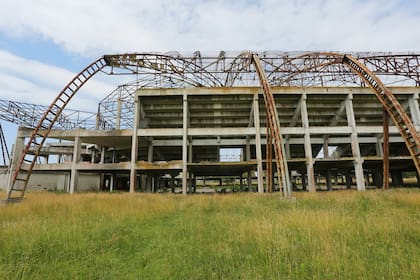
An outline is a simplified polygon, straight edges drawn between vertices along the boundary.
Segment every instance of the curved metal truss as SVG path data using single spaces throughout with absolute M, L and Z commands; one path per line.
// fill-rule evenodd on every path
M 203 87 L 262 86 L 267 91 L 260 74 L 264 72 L 265 80 L 270 86 L 322 86 L 347 85 L 370 86 L 399 129 L 420 175 L 420 142 L 418 134 L 404 110 L 392 94 L 384 85 L 390 84 L 397 85 L 420 85 L 420 71 L 419 54 L 361 53 L 355 53 L 348 55 L 333 53 L 267 52 L 253 53 L 249 52 L 237 53 L 221 52 L 217 54 L 203 56 L 200 52 L 195 52 L 191 55 L 182 55 L 178 53 L 142 53 L 107 55 L 100 58 L 88 66 L 81 72 L 61 91 L 48 108 L 35 128 L 22 154 L 17 167 L 12 176 L 11 184 L 8 189 L 7 200 L 19 199 L 23 197 L 31 173 L 40 150 L 54 124 L 58 119 L 65 107 L 79 89 L 94 75 L 99 71 L 111 75 L 137 75 L 137 81 L 132 90 L 140 88 Z M 30 147 L 36 147 L 34 154 L 29 154 Z M 123 96 L 131 96 L 131 92 L 124 92 L 119 98 Z M 260 63 L 256 63 L 253 57 L 257 57 Z M 116 91 L 111 96 L 119 96 Z M 276 122 L 275 117 L 271 122 Z
M 0 99 L 0 119 L 23 126 L 32 128 L 36 127 L 40 119 L 48 108 L 48 106 L 27 103 Z M 69 109 L 65 108 L 58 118 L 53 127 L 55 129 L 64 129 L 68 130 L 78 128 L 83 128 L 87 129 L 96 127 L 96 113 Z

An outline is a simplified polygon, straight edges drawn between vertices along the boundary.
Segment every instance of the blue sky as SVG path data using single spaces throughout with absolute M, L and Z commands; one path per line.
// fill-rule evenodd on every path
M 116 53 L 150 51 L 178 51 L 261 50 L 284 50 L 387 51 L 420 51 L 420 36 L 416 35 L 420 23 L 420 1 L 408 0 L 263 0 L 259 1 L 185 0 L 177 1 L 153 0 L 75 0 L 69 1 L 53 0 L 1 0 L 0 16 L 0 98 L 5 99 L 47 105 L 68 81 L 79 71 L 96 58 L 107 53 Z M 95 77 L 68 106 L 91 111 L 96 111 L 96 103 L 117 85 L 105 77 Z M 0 120 L 5 130 L 9 146 L 14 142 L 16 127 Z

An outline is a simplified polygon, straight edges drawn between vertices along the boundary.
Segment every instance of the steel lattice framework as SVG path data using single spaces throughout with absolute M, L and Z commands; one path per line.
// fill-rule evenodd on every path
M 134 75 L 138 78 L 132 82 L 121 85 L 101 101 L 98 106 L 99 128 L 106 129 L 115 128 L 115 117 L 119 112 L 119 105 L 123 113 L 120 128 L 132 128 L 134 93 L 139 88 L 156 88 L 211 87 L 260 86 L 260 81 L 247 53 L 228 52 L 222 51 L 218 53 L 202 55 L 199 51 L 189 54 L 181 54 L 177 52 L 172 52 L 163 54 L 155 53 L 128 54 L 115 57 L 106 55 L 111 65 L 105 73 L 112 75 Z M 335 62 L 337 58 L 327 53 L 279 52 L 272 51 L 257 53 L 269 83 L 274 86 L 367 86 L 366 82 L 358 75 L 343 64 Z M 400 53 L 370 53 L 360 52 L 350 54 L 363 64 L 386 85 L 399 86 L 420 86 L 420 54 Z
M 270 96 L 270 86 L 370 86 L 398 128 L 412 157 L 419 174 L 420 172 L 420 138 L 411 121 L 392 93 L 387 89 L 385 85 L 420 85 L 419 70 L 419 54 L 365 53 L 353 53 L 347 54 L 310 52 L 312 53 L 294 52 L 238 52 L 223 52 L 204 55 L 199 51 L 187 56 L 176 52 L 166 53 L 142 53 L 106 55 L 90 64 L 70 81 L 57 96 L 45 112 L 34 130 L 30 139 L 23 152 L 17 168 L 12 177 L 12 183 L 7 192 L 7 200 L 23 198 L 29 178 L 42 145 L 67 104 L 81 87 L 93 76 L 99 72 L 111 75 L 137 75 L 136 84 L 126 91 L 115 92 L 101 103 L 105 109 L 100 114 L 106 115 L 115 110 L 130 110 L 130 106 L 132 91 L 141 88 L 229 87 L 252 86 L 263 86 L 267 110 L 270 116 L 270 129 L 273 137 L 278 137 L 279 126 Z M 278 139 L 274 138 L 276 161 L 281 160 L 281 149 Z M 112 103 L 116 96 L 118 100 L 128 100 L 128 105 L 123 109 L 121 104 L 116 107 Z M 34 155 L 27 156 L 31 147 L 36 147 Z M 103 127 L 108 128 L 106 119 L 102 118 Z
M 48 106 L 15 101 L 0 99 L 0 119 L 19 125 L 33 128 L 37 125 L 44 113 L 48 108 Z M 54 129 L 63 129 L 68 130 L 78 128 L 93 129 L 96 125 L 96 113 L 89 112 L 69 109 L 66 108 L 54 124 Z

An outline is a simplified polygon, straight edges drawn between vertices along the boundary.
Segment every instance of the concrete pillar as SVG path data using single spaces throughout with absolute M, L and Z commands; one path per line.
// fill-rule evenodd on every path
M 330 191 L 332 190 L 331 173 L 332 172 L 328 170 L 326 173 L 326 182 L 327 190 Z
M 411 118 L 414 125 L 415 126 L 416 126 L 418 130 L 420 126 L 420 112 L 418 98 L 419 100 L 419 95 L 418 93 L 414 93 L 408 100 L 409 108 L 410 108 Z
M 355 117 L 353 107 L 352 101 L 353 97 L 352 94 L 349 94 L 345 101 L 346 112 L 348 125 L 351 129 L 351 143 L 352 153 L 354 160 L 354 167 L 356 179 L 357 191 L 364 191 L 365 187 L 363 169 L 363 160 L 361 156 L 358 140 Z
M 285 139 L 285 151 L 286 159 L 290 159 L 291 158 L 290 143 L 290 139 L 291 138 L 287 137 Z
M 105 147 L 102 146 L 101 149 L 100 162 L 98 163 L 103 164 L 105 163 L 105 151 L 106 151 Z M 104 177 L 104 173 L 102 171 L 100 174 L 100 178 L 99 182 L 100 188 L 98 189 L 102 190 L 104 187 L 105 181 Z
M 15 143 L 12 149 L 12 154 L 10 160 L 10 164 L 9 162 L 10 167 L 8 177 L 8 189 L 9 191 L 12 187 L 11 185 L 12 175 L 16 168 L 21 154 L 23 152 L 25 144 L 25 138 L 23 137 L 17 137 L 15 141 Z
M 256 132 L 255 137 L 256 154 L 257 166 L 257 172 L 258 190 L 259 194 L 264 192 L 263 179 L 263 171 L 262 160 L 261 141 L 260 122 L 259 107 L 258 98 L 258 94 L 254 94 L 253 105 L 254 111 L 254 124 Z
M 153 162 L 153 145 L 152 141 L 149 142 L 148 151 L 148 162 L 151 163 Z
M 393 170 L 392 172 L 391 170 L 392 186 L 396 187 L 400 187 L 403 186 L 402 174 L 400 170 Z
M 246 141 L 246 150 L 245 155 L 246 161 L 250 161 L 251 159 L 251 153 L 250 142 L 250 138 L 251 137 L 247 136 Z M 247 182 L 248 192 L 251 192 L 252 184 L 252 170 L 248 170 L 247 173 Z
M 240 192 L 243 192 L 243 176 L 241 172 L 240 177 Z
M 379 134 L 376 138 L 377 138 L 377 140 L 375 144 L 376 151 L 376 155 L 382 157 L 384 153 L 383 152 L 382 138 Z
M 183 95 L 183 133 L 182 160 L 182 192 L 185 196 L 187 193 L 187 174 L 188 170 L 187 167 L 187 163 L 188 157 L 187 159 L 188 151 L 187 143 L 188 131 L 188 104 L 187 95 L 185 92 Z
M 193 173 L 192 175 L 192 185 L 193 193 L 196 193 L 196 177 Z
M 193 137 L 189 138 L 188 143 L 188 163 L 192 163 L 193 161 L 193 151 L 192 138 Z
M 306 93 L 303 93 L 302 96 L 300 104 L 301 104 L 301 115 L 302 123 L 304 130 L 304 145 L 306 161 L 307 172 L 308 180 L 308 191 L 311 192 L 315 192 L 316 188 L 315 189 L 314 168 L 314 161 L 312 153 L 311 141 L 310 137 L 309 128 L 309 122 L 307 110 L 306 100 L 307 98 Z
M 383 181 L 382 183 L 383 178 L 382 174 L 382 170 L 374 170 L 373 177 L 373 184 L 374 184 L 376 188 L 381 188 L 383 185 Z
M 307 189 L 307 185 L 306 174 L 303 173 L 301 179 L 302 177 L 302 190 L 306 191 Z
M 151 174 L 147 174 L 146 177 L 146 186 L 145 191 L 148 192 L 152 192 L 152 185 L 153 183 L 152 176 Z
M 81 148 L 81 141 L 79 136 L 75 137 L 73 153 L 72 160 L 71 171 L 70 184 L 70 188 L 69 192 L 72 194 L 76 191 L 77 191 L 79 172 L 77 169 L 77 165 L 79 161 Z
M 171 192 L 174 193 L 175 191 L 175 175 L 173 174 L 171 174 L 171 178 L 169 183 L 170 189 L 171 187 Z
M 346 189 L 351 189 L 352 185 L 352 174 L 350 172 L 346 172 L 345 176 L 346 180 Z
M 137 176 L 136 165 L 138 154 L 138 136 L 139 114 L 139 102 L 140 102 L 139 98 L 138 98 L 134 100 L 134 118 L 132 134 L 131 149 L 131 156 L 130 177 L 130 193 L 134 193 L 136 188 L 137 182 Z
M 329 137 L 327 136 L 326 135 L 323 139 L 323 156 L 325 159 L 329 158 L 329 150 L 328 146 L 329 142 Z
M 115 175 L 116 174 L 112 173 L 110 179 L 110 192 L 114 192 L 113 191 L 115 187 L 116 180 Z

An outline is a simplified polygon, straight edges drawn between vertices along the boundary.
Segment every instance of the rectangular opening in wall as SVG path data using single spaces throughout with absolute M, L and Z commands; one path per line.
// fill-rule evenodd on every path
M 220 162 L 239 162 L 241 161 L 243 157 L 243 153 L 242 148 L 220 148 L 219 153 Z

